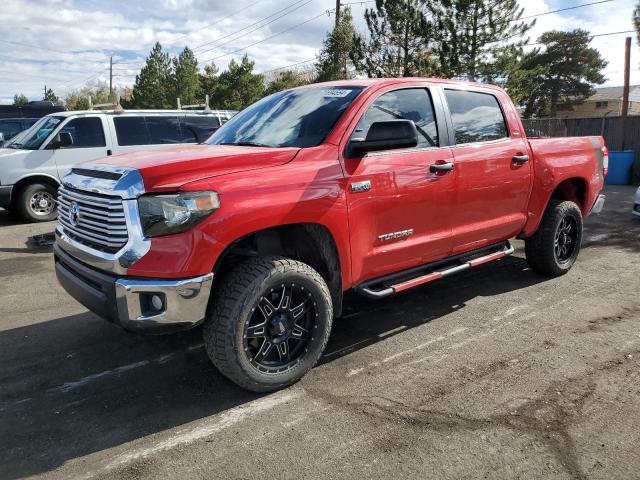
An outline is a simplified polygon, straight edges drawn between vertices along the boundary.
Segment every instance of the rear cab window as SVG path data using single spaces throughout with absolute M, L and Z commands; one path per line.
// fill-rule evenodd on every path
M 113 119 L 118 145 L 123 146 L 155 145 L 189 143 L 196 143 L 206 139 L 220 127 L 220 123 L 217 117 L 212 115 L 141 115 L 139 116 L 120 116 Z
M 451 89 L 444 89 L 445 95 L 451 116 L 455 137 L 455 144 L 464 144 L 499 140 L 509 136 L 505 118 L 497 98 L 493 95 L 488 93 Z

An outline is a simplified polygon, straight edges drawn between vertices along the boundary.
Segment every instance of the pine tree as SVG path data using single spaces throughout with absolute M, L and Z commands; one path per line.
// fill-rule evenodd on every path
M 62 104 L 59 98 L 59 96 L 58 98 L 50 87 L 49 89 L 47 89 L 43 98 L 44 101 L 49 101 L 56 105 Z
M 349 56 L 354 48 L 354 40 L 356 33 L 350 7 L 345 7 L 341 12 L 338 22 L 324 40 L 323 45 L 318 56 L 318 60 L 316 64 L 317 76 L 317 81 L 325 81 L 345 79 L 349 78 Z
M 192 50 L 187 47 L 177 57 L 173 59 L 173 84 L 174 82 L 173 93 L 174 99 L 180 98 L 181 103 L 185 105 L 199 103 L 198 98 L 202 96 L 200 87 L 200 83 L 198 67 L 198 62 Z
M 131 104 L 136 108 L 155 108 L 159 109 L 175 107 L 175 103 L 172 101 L 170 93 L 172 91 L 171 72 L 171 62 L 168 54 L 162 51 L 160 43 L 156 42 L 149 55 L 144 66 L 136 77 Z
M 25 105 L 29 103 L 28 99 L 24 94 L 20 93 L 21 94 L 14 94 L 13 104 L 16 105 Z
M 286 70 L 278 73 L 267 83 L 267 87 L 265 91 L 265 95 L 269 95 L 280 91 L 293 88 L 307 84 L 311 82 L 311 80 L 308 75 L 303 72 L 298 72 L 290 70 Z
M 604 83 L 605 79 L 601 71 L 607 64 L 596 49 L 589 47 L 591 39 L 587 31 L 577 29 L 570 32 L 550 31 L 543 34 L 538 40 L 543 46 L 532 51 L 525 55 L 514 72 L 510 76 L 507 86 L 508 90 L 515 102 L 525 106 L 524 116 L 529 117 L 533 115 L 540 116 L 549 114 L 555 117 L 560 108 L 569 109 L 582 102 L 594 93 L 592 85 Z
M 424 75 L 432 74 L 436 68 L 431 51 L 431 44 L 432 28 L 424 13 L 421 0 L 376 0 L 375 9 L 366 9 L 365 14 L 365 19 L 369 32 L 369 40 L 364 39 L 360 36 L 354 36 L 354 47 L 351 57 L 357 70 L 366 74 L 370 77 L 392 77 Z
M 519 5 L 517 0 L 441 0 L 425 2 L 426 7 L 433 24 L 432 28 L 441 75 L 450 78 L 463 76 L 472 81 L 479 79 L 491 82 L 504 75 L 505 67 L 528 39 L 522 37 L 536 22 L 521 21 L 523 10 Z
M 218 83 L 218 75 L 219 71 L 216 65 L 212 62 L 204 67 L 204 72 L 200 72 L 198 76 L 199 78 L 199 87 L 202 95 L 208 95 L 213 99 Z
M 214 105 L 218 105 L 222 108 L 240 110 L 263 97 L 265 92 L 264 76 L 262 75 L 253 73 L 255 63 L 249 60 L 246 53 L 240 63 L 231 60 L 226 71 L 219 75 L 217 82 L 217 86 L 213 96 Z

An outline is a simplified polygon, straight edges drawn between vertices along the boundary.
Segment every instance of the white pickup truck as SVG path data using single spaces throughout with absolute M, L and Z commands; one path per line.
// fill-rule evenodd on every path
M 175 145 L 199 143 L 207 138 L 237 112 L 222 110 L 195 111 L 183 110 L 163 110 L 99 111 L 91 110 L 58 112 L 43 117 L 29 129 L 17 135 L 0 149 L 0 206 L 16 211 L 28 221 L 52 221 L 56 216 L 56 197 L 61 178 L 65 176 L 74 165 L 107 156 L 129 151 Z

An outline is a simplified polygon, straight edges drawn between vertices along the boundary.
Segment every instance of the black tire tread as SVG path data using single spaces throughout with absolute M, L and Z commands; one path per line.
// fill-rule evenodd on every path
M 582 231 L 582 215 L 577 204 L 571 201 L 552 199 L 549 203 L 538 228 L 534 235 L 525 240 L 525 252 L 527 261 L 530 267 L 535 271 L 544 275 L 557 276 L 566 274 L 571 268 L 576 258 L 566 266 L 560 265 L 555 258 L 553 244 L 554 246 L 556 225 L 560 218 L 569 215 L 577 213 L 579 219 L 578 228 Z M 580 246 L 578 241 L 576 256 L 579 251 Z
M 235 339 L 234 328 L 248 291 L 256 284 L 265 282 L 276 273 L 285 273 L 289 271 L 295 271 L 307 276 L 319 285 L 323 294 L 331 307 L 331 297 L 328 287 L 320 274 L 307 264 L 286 257 L 266 256 L 253 258 L 240 264 L 227 275 L 218 287 L 211 300 L 203 331 L 204 342 L 208 354 L 215 367 L 224 375 L 243 388 L 258 392 L 268 392 L 283 388 L 297 381 L 286 380 L 280 383 L 274 383 L 267 386 L 258 382 L 254 382 L 242 373 L 242 368 L 235 353 Z M 320 353 L 324 351 L 329 335 L 325 336 Z M 329 309 L 329 331 L 331 326 L 332 318 Z

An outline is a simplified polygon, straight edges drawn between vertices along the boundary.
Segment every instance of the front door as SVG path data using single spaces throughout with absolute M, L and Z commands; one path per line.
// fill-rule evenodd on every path
M 442 147 L 439 133 L 445 126 L 437 121 L 432 94 L 428 88 L 416 87 L 388 91 L 371 100 L 349 138 L 365 137 L 372 122 L 399 119 L 412 120 L 417 126 L 419 142 L 415 148 L 377 151 L 360 156 L 347 155 L 344 161 L 347 178 L 347 192 L 352 251 L 352 275 L 355 283 L 445 257 L 449 254 L 451 247 L 451 228 L 450 219 L 454 206 L 455 184 L 455 170 L 431 171 L 430 166 L 437 164 L 452 166 L 454 160 L 448 147 Z M 441 106 L 437 95 L 436 106 Z
M 51 137 L 48 142 L 43 148 L 47 150 L 52 150 L 59 178 L 62 179 L 71 169 L 75 165 L 107 156 L 109 153 L 106 138 L 105 129 L 106 125 L 103 116 L 93 115 L 88 115 L 81 117 L 75 117 L 63 124 Z M 61 134 L 66 135 L 71 142 L 66 144 L 60 142 Z
M 444 92 L 450 113 L 455 140 L 452 150 L 455 160 L 457 179 L 456 209 L 454 216 L 453 233 L 455 245 L 452 254 L 465 252 L 507 239 L 517 234 L 523 227 L 527 218 L 526 210 L 530 188 L 532 163 L 528 158 L 528 145 L 518 130 L 509 131 L 503 110 L 496 96 L 489 92 L 446 88 Z

